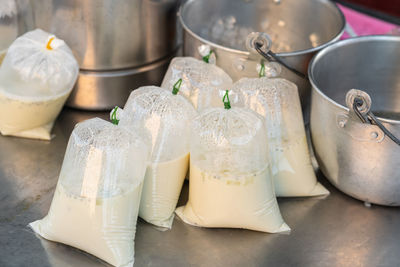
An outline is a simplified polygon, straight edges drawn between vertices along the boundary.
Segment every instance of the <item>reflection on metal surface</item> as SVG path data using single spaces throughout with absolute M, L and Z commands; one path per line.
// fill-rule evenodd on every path
M 135 243 L 135 266 L 318 266 L 400 266 L 398 254 L 400 247 L 398 240 L 400 219 L 399 209 L 372 205 L 370 209 L 364 207 L 362 203 L 343 194 L 333 188 L 319 173 L 320 180 L 332 193 L 327 199 L 305 198 L 287 198 L 279 199 L 280 209 L 284 218 L 293 229 L 290 235 L 277 235 L 237 229 L 207 229 L 190 226 L 175 218 L 172 230 L 162 232 L 157 230 L 151 225 L 139 220 Z M 56 138 L 49 142 L 13 138 L 0 136 L 0 266 L 21 266 L 60 267 L 81 267 L 108 266 L 95 258 L 76 249 L 36 237 L 32 231 L 25 226 L 30 222 L 41 218 L 48 212 L 58 177 L 68 138 L 75 124 L 80 121 L 97 116 L 107 119 L 109 113 L 81 112 L 65 108 L 55 126 Z M 178 207 L 187 201 L 188 184 L 185 183 Z
M 62 244 L 46 240 L 37 236 L 44 250 L 47 257 L 48 263 L 47 265 L 57 267 L 64 267 L 68 266 L 72 267 L 77 266 L 87 267 L 106 266 L 112 266 L 99 259 L 87 253 L 69 246 Z

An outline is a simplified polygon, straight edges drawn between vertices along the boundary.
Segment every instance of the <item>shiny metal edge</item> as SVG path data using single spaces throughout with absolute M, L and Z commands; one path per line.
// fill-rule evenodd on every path
M 161 83 L 163 77 L 168 67 L 171 60 L 176 55 L 176 51 L 174 54 L 155 62 L 143 66 L 130 69 L 107 71 L 80 71 L 78 80 L 75 87 L 66 103 L 66 106 L 77 109 L 89 111 L 102 111 L 111 109 L 116 105 L 121 106 L 124 104 L 130 92 L 138 87 L 153 84 Z M 97 87 L 95 95 L 92 95 L 91 90 L 87 88 L 82 90 L 82 81 L 84 86 L 88 84 Z M 114 91 L 114 94 L 107 94 L 105 89 Z M 87 95 L 91 95 L 93 97 L 88 99 Z M 110 87 L 110 83 L 115 85 L 114 87 Z M 124 84 L 124 88 L 120 87 Z
M 370 35 L 368 36 L 363 36 L 355 37 L 344 40 L 339 41 L 326 47 L 313 56 L 309 64 L 308 68 L 308 72 L 309 80 L 313 90 L 314 90 L 323 97 L 329 102 L 336 106 L 344 111 L 349 112 L 349 108 L 342 105 L 330 98 L 320 90 L 316 83 L 315 78 L 313 73 L 315 65 L 321 57 L 333 50 L 348 44 L 380 40 L 383 41 L 395 41 L 400 42 L 400 36 L 386 35 Z M 400 120 L 396 120 L 379 117 L 377 118 L 384 122 L 395 124 L 400 124 Z
M 285 53 L 277 53 L 278 56 L 283 57 L 287 57 L 301 55 L 318 51 L 338 41 L 344 32 L 346 24 L 346 21 L 343 13 L 336 4 L 329 0 L 325 2 L 331 5 L 331 6 L 339 15 L 342 21 L 342 25 L 340 31 L 330 41 L 319 46 L 303 50 L 299 50 L 291 52 Z M 183 19 L 183 15 L 185 11 L 191 3 L 199 0 L 189 0 L 180 6 L 178 13 L 179 20 L 184 30 L 195 38 L 209 45 L 223 50 L 241 55 L 249 56 L 250 54 L 249 52 L 223 46 L 212 42 L 203 38 L 192 31 L 186 24 Z
M 103 71 L 94 71 L 81 69 L 79 73 L 79 75 L 98 77 L 113 77 L 126 76 L 138 74 L 152 70 L 165 64 L 166 62 L 171 60 L 173 58 L 170 56 L 167 58 L 161 59 L 161 60 L 144 65 L 127 69 L 112 70 L 108 71 L 109 70 Z

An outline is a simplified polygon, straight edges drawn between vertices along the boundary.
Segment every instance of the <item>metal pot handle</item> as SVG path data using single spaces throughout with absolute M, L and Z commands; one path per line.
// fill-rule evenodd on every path
M 270 62 L 277 62 L 279 63 L 300 77 L 304 79 L 308 79 L 308 75 L 301 72 L 285 63 L 278 55 L 271 51 L 272 41 L 268 34 L 259 32 L 253 32 L 247 36 L 246 43 L 247 48 L 249 51 L 251 53 L 255 51 Z
M 372 104 L 372 101 L 369 95 L 365 91 L 354 89 L 352 89 L 347 92 L 346 97 L 346 104 L 350 110 L 354 112 L 357 116 L 363 123 L 367 123 L 378 126 L 382 131 L 386 135 L 395 143 L 400 146 L 400 140 L 393 135 L 375 116 L 370 109 Z

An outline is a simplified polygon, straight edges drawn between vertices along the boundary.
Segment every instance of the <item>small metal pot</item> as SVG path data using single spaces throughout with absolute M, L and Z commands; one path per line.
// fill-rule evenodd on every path
M 197 47 L 204 44 L 209 45 L 215 52 L 217 59 L 217 65 L 223 68 L 235 81 L 243 77 L 257 77 L 256 65 L 260 62 L 261 57 L 249 53 L 245 47 L 241 48 L 226 46 L 213 39 L 212 27 L 220 19 L 229 17 L 235 20 L 237 25 L 259 32 L 264 32 L 271 37 L 273 52 L 284 62 L 293 69 L 306 74 L 308 65 L 314 53 L 339 39 L 343 32 L 345 24 L 345 20 L 342 13 L 333 2 L 326 0 L 238 0 L 190 0 L 181 7 L 179 14 L 180 21 L 184 29 L 183 37 L 184 43 L 183 51 L 184 55 L 201 58 Z M 282 66 L 282 72 L 280 76 L 292 81 L 298 85 L 303 107 L 309 104 L 310 85 L 307 78 L 302 78 Z
M 372 104 L 366 101 L 379 122 L 395 136 L 400 137 L 400 37 L 392 36 L 365 36 L 338 42 L 322 50 L 312 59 L 309 69 L 309 76 L 312 87 L 311 120 L 311 135 L 316 157 L 323 173 L 335 186 L 345 193 L 363 201 L 390 206 L 400 206 L 400 146 L 395 143 L 383 132 L 381 128 L 368 122 L 363 123 L 355 111 L 348 96 L 346 106 L 346 95 L 351 88 L 363 90 L 362 95 L 368 94 L 372 100 Z

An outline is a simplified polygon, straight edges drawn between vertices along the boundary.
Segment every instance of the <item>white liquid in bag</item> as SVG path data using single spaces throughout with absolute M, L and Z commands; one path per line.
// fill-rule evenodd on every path
M 8 135 L 45 140 L 51 140 L 51 130 L 55 120 L 62 108 L 64 103 L 69 96 L 69 92 L 52 98 L 50 97 L 44 100 L 26 101 L 7 92 L 0 85 L 0 131 L 2 135 Z
M 279 142 L 277 141 L 271 140 L 271 146 L 280 143 L 279 147 L 275 147 L 275 154 L 278 164 L 273 171 L 276 196 L 311 196 L 328 195 L 329 191 L 324 188 L 320 183 L 316 182 L 313 168 L 311 164 L 310 156 L 308 152 L 308 147 L 306 137 L 304 134 L 300 134 L 296 135 L 290 134 L 289 142 L 284 140 Z
M 190 190 L 188 203 L 183 207 L 179 207 L 176 211 L 177 215 L 187 223 L 197 226 L 212 227 L 242 228 L 259 231 L 274 233 L 291 231 L 281 217 L 278 205 L 274 193 L 273 185 L 270 178 L 268 179 L 270 172 L 269 166 L 263 170 L 253 174 L 249 173 L 243 177 L 239 174 L 235 175 L 231 174 L 227 174 L 223 176 L 216 176 L 191 164 L 190 169 Z M 240 180 L 235 178 L 240 176 Z
M 187 172 L 189 161 L 189 154 L 170 161 L 154 163 L 148 166 L 144 180 L 143 191 L 140 206 L 139 216 L 146 221 L 155 225 L 163 227 L 171 228 L 174 217 L 174 210 L 177 204 L 182 186 Z
M 42 220 L 36 221 L 30 224 L 31 228 L 40 235 L 49 240 L 64 243 L 75 247 L 94 255 L 107 262 L 115 266 L 133 266 L 134 258 L 134 240 L 136 229 L 136 223 L 138 212 L 138 205 L 132 204 L 140 201 L 141 184 L 121 194 L 105 198 L 89 198 L 79 197 L 66 191 L 62 185 L 58 184 L 48 215 Z M 121 239 L 121 236 L 128 237 L 132 237 Z

